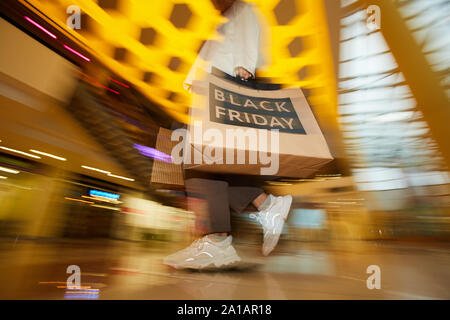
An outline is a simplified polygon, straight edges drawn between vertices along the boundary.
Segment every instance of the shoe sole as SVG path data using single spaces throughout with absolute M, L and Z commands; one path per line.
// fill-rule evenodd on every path
M 254 269 L 260 266 L 261 264 L 249 262 L 238 261 L 225 265 L 224 265 L 220 267 L 216 267 L 213 263 L 205 267 L 201 268 L 187 268 L 183 270 L 185 270 L 193 272 L 216 272 L 221 271 L 219 272 L 228 271 L 244 271 Z
M 233 268 L 241 262 L 241 260 L 238 255 L 234 257 L 231 257 L 228 259 L 222 262 L 218 265 L 213 261 L 205 265 L 193 266 L 182 266 L 171 264 L 165 264 L 170 267 L 179 270 L 183 269 L 192 270 L 215 270 Z
M 223 263 L 219 265 L 217 265 L 213 262 L 210 263 L 206 265 L 200 266 L 192 266 L 183 268 L 181 269 L 193 270 L 204 271 L 225 270 L 234 268 L 242 261 L 239 259 L 235 259 L 235 258 Z
M 291 195 L 283 208 L 284 209 L 282 213 L 283 223 L 282 225 L 279 233 L 277 233 L 275 237 L 272 237 L 268 245 L 267 246 L 272 249 L 270 249 L 266 254 L 264 251 L 264 247 L 262 252 L 264 256 L 268 256 L 275 248 L 277 245 L 279 241 L 280 236 L 284 226 L 284 224 L 290 212 L 291 207 L 293 199 Z

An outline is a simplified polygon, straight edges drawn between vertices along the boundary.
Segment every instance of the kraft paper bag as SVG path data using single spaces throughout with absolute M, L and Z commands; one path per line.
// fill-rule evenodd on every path
M 153 183 L 171 185 L 184 185 L 184 181 L 182 167 L 183 166 L 175 164 L 171 161 L 167 159 L 155 157 L 153 163 L 151 179 L 152 184 Z M 170 155 L 175 142 L 171 141 L 171 130 L 160 127 L 158 134 L 155 148 L 159 151 L 164 153 Z
M 333 159 L 322 133 L 306 99 L 300 88 L 291 88 L 276 90 L 255 90 L 209 74 L 202 80 L 194 81 L 192 86 L 193 96 L 190 112 L 190 121 L 184 141 L 183 158 L 184 168 L 210 172 L 257 175 L 270 175 L 288 177 L 309 177 Z

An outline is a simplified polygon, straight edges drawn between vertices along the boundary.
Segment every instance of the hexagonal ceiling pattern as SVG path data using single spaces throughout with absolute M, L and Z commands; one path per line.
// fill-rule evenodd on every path
M 217 38 L 216 27 L 226 21 L 213 6 L 210 0 L 28 0 L 28 2 L 47 15 L 54 22 L 78 39 L 92 55 L 143 92 L 148 98 L 161 105 L 179 121 L 187 122 L 186 108 L 190 103 L 190 93 L 184 90 L 182 84 L 204 41 L 208 39 Z M 262 17 L 268 24 L 270 34 L 268 38 L 269 64 L 259 71 L 260 76 L 271 78 L 273 82 L 291 86 L 298 86 L 310 89 L 310 101 L 335 115 L 337 100 L 336 87 L 323 0 L 247 0 L 254 3 Z M 66 10 L 69 5 L 77 5 L 82 11 L 81 30 L 71 30 L 66 25 L 67 15 Z

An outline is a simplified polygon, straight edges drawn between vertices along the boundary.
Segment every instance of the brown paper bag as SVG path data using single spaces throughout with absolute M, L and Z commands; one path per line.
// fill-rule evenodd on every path
M 171 162 L 154 159 L 153 163 L 151 179 L 151 183 L 157 183 L 169 185 L 184 185 L 184 182 L 182 170 L 182 166 L 178 164 L 178 165 Z M 170 155 L 175 142 L 171 141 L 171 130 L 160 127 L 157 138 L 156 145 L 157 150 L 166 154 Z
M 190 113 L 191 118 L 187 132 L 183 139 L 179 135 L 171 138 L 180 139 L 174 154 L 183 154 L 184 169 L 193 169 L 210 172 L 258 175 L 271 175 L 289 177 L 308 177 L 333 159 L 317 122 L 300 88 L 292 88 L 277 90 L 255 90 L 218 77 L 214 75 L 207 75 L 204 80 L 193 81 L 193 98 Z M 185 148 L 178 153 L 184 142 Z

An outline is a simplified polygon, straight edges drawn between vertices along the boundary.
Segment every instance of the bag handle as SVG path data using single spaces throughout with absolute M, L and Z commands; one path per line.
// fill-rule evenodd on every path
M 280 90 L 282 85 L 271 83 L 259 82 L 258 79 L 253 78 L 246 80 L 242 80 L 238 77 L 236 76 L 232 76 L 214 67 L 212 67 L 211 74 L 212 74 L 220 78 L 224 79 L 242 86 L 257 90 L 262 90 L 266 91 L 271 90 Z

